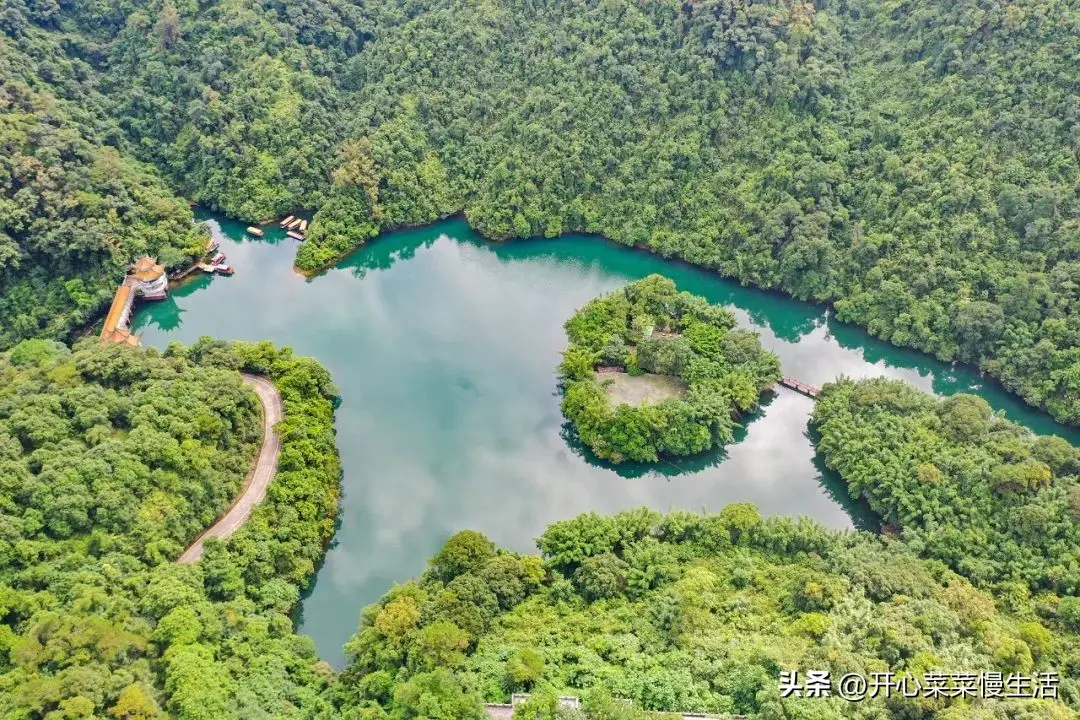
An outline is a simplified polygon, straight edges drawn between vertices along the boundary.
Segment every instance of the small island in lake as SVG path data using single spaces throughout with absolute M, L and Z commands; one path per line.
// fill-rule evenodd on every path
M 575 428 L 581 441 L 599 457 L 614 462 L 655 462 L 662 456 L 687 456 L 731 443 L 739 416 L 756 408 L 762 392 L 780 380 L 780 363 L 776 354 L 763 348 L 756 333 L 737 328 L 733 313 L 687 292 L 679 292 L 671 279 L 655 274 L 588 303 L 564 324 L 570 341 L 559 371 L 563 379 L 563 413 Z

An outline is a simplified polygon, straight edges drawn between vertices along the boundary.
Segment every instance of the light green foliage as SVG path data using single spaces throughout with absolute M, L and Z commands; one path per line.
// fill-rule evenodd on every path
M 1080 421 L 1080 239 L 1075 96 L 1080 44 L 1075 6 L 1055 0 L 888 4 L 877 0 L 648 2 L 490 3 L 438 0 L 407 8 L 395 0 L 258 3 L 224 0 L 154 3 L 6 1 L 0 25 L 0 109 L 0 347 L 36 334 L 57 336 L 99 313 L 121 265 L 145 248 L 176 262 L 195 238 L 189 213 L 137 159 L 155 164 L 185 196 L 250 222 L 304 207 L 318 211 L 296 264 L 314 272 L 383 230 L 461 212 L 485 235 L 497 239 L 585 231 L 713 269 L 743 282 L 834 305 L 838 317 L 898 345 L 979 365 L 1027 401 L 1070 423 Z
M 540 588 L 546 576 L 538 558 L 496 551 L 491 541 L 476 531 L 463 531 L 450 538 L 430 563 L 430 568 L 419 581 L 395 587 L 383 600 L 363 612 L 359 630 L 344 648 L 353 661 L 340 677 L 331 694 L 341 709 L 380 705 L 394 718 L 443 717 L 451 719 L 474 717 L 481 705 L 475 694 L 464 691 L 460 679 L 454 675 L 500 613 L 515 607 Z M 520 687 L 533 684 L 543 674 L 543 657 L 525 653 L 500 661 L 498 682 Z
M 485 564 L 494 555 L 495 545 L 481 534 L 470 530 L 464 530 L 451 537 L 440 551 L 430 562 L 433 571 L 441 580 L 448 582 L 463 574 L 477 569 Z
M 1067 597 L 1062 599 L 1058 608 L 1058 614 L 1062 622 L 1069 628 L 1076 632 L 1080 632 L 1080 597 Z
M 512 687 L 516 689 L 527 689 L 542 677 L 545 662 L 542 656 L 534 650 L 527 648 L 516 653 L 507 661 L 506 668 L 507 677 Z
M 424 668 L 432 670 L 439 667 L 452 668 L 459 664 L 463 658 L 461 651 L 469 645 L 469 636 L 453 623 L 447 620 L 438 620 L 419 629 L 413 639 L 414 647 L 410 656 Z
M 16 718 L 110 717 L 128 719 L 159 717 L 162 710 L 181 720 L 251 717 L 280 712 L 284 697 L 299 715 L 311 716 L 326 704 L 319 696 L 326 684 L 309 641 L 292 635 L 289 616 L 333 529 L 339 475 L 328 374 L 314 363 L 269 346 L 199 342 L 189 350 L 175 345 L 166 353 L 86 342 L 69 351 L 44 340 L 23 341 L 0 359 L 0 649 L 0 716 Z M 282 391 L 285 418 L 278 429 L 283 442 L 279 471 L 264 501 L 228 543 L 212 542 L 199 565 L 174 564 L 184 547 L 229 506 L 252 462 L 262 429 L 256 395 L 241 385 L 238 368 L 267 373 Z
M 455 699 L 460 692 L 479 701 L 505 702 L 510 693 L 528 689 L 533 697 L 515 712 L 515 718 L 595 720 L 640 720 L 663 717 L 646 711 L 688 711 L 741 714 L 754 718 L 919 718 L 943 720 L 961 716 L 972 707 L 956 701 L 905 701 L 778 698 L 779 669 L 828 669 L 836 676 L 847 673 L 948 671 L 955 667 L 1006 672 L 1054 671 L 1066 678 L 1080 658 L 1072 597 L 1054 605 L 1019 591 L 1012 593 L 1009 608 L 940 563 L 919 558 L 909 546 L 863 534 L 830 531 L 807 519 L 763 518 L 752 505 L 732 505 L 716 516 L 679 512 L 664 516 L 644 509 L 607 517 L 585 515 L 551 525 L 537 541 L 551 574 L 519 602 L 494 616 L 487 630 L 442 669 L 439 691 Z M 359 652 L 341 676 L 336 700 L 340 709 L 378 702 L 391 717 L 409 717 L 416 686 L 433 684 L 426 672 L 399 671 L 392 700 L 384 685 L 392 669 L 377 662 L 383 641 L 371 626 L 364 623 L 352 643 Z M 1003 700 L 980 704 L 985 717 L 1071 718 L 1077 699 L 1075 682 L 1062 679 L 1062 701 Z M 430 570 L 418 583 L 422 623 L 413 633 L 443 624 L 426 606 L 442 585 Z M 560 709 L 556 698 L 563 693 L 583 698 L 581 711 Z M 623 581 L 637 571 L 653 579 L 646 585 Z M 377 615 L 397 601 L 400 591 L 381 601 Z M 575 578 L 567 593 L 566 571 Z
M 481 705 L 475 696 L 463 692 L 459 680 L 445 668 L 440 668 L 430 672 L 417 674 L 398 686 L 394 693 L 395 717 L 405 719 L 414 718 L 428 720 L 482 720 L 485 716 Z
M 926 555 L 941 560 L 979 585 L 1016 580 L 1037 590 L 1080 596 L 1080 511 L 1070 504 L 1079 483 L 1080 451 L 1060 438 L 1037 438 L 1027 430 L 992 413 L 984 400 L 963 394 L 939 400 L 900 381 L 877 379 L 860 381 L 842 380 L 825 386 L 815 405 L 814 419 L 826 465 L 840 473 L 854 497 L 865 497 L 883 521 L 901 531 L 903 538 Z
M 616 597 L 624 592 L 627 582 L 627 565 L 623 560 L 611 553 L 605 553 L 600 555 L 590 556 L 585 558 L 574 574 L 575 583 L 584 597 L 591 600 Z
M 762 347 L 755 333 L 735 329 L 734 315 L 721 307 L 709 305 L 703 298 L 676 291 L 673 281 L 658 275 L 652 275 L 611 294 L 591 301 L 565 323 L 570 342 L 559 371 L 563 378 L 563 412 L 573 424 L 581 440 L 598 456 L 613 461 L 655 462 L 662 456 L 690 455 L 731 442 L 736 416 L 756 409 L 761 392 L 780 379 L 778 356 Z M 655 404 L 611 406 L 594 367 L 618 361 L 629 374 L 648 373 L 678 377 L 689 386 L 684 397 L 667 398 Z

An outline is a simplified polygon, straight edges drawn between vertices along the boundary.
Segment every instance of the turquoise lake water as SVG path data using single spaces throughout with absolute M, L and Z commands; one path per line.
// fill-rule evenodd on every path
M 146 345 L 162 347 L 174 340 L 189 343 L 206 334 L 225 339 L 270 340 L 319 359 L 333 374 L 343 396 L 336 425 L 344 470 L 340 526 L 314 584 L 300 608 L 298 630 L 314 638 L 323 657 L 339 668 L 345 660 L 341 646 L 354 633 L 360 611 L 394 584 L 416 576 L 449 535 L 463 528 L 479 529 L 500 545 L 527 552 L 548 523 L 588 511 L 607 513 L 645 505 L 658 509 L 717 510 L 730 502 L 753 502 L 766 514 L 808 515 L 833 528 L 870 527 L 863 508 L 852 502 L 816 457 L 807 432 L 812 400 L 784 389 L 772 395 L 727 451 L 654 467 L 610 467 L 588 458 L 564 431 L 554 371 L 566 342 L 561 324 L 588 299 L 651 273 L 664 273 L 684 289 L 728 306 L 781 357 L 784 373 L 818 386 L 839 375 L 898 377 L 938 393 L 973 392 L 1036 432 L 1062 434 L 1080 445 L 1080 434 L 1060 426 L 972 371 L 891 346 L 830 318 L 824 308 L 736 284 L 711 273 L 589 237 L 578 236 L 487 244 L 458 219 L 380 237 L 323 275 L 308 280 L 291 270 L 295 244 L 274 227 L 263 241 L 245 236 L 243 224 L 212 217 L 207 223 L 237 272 L 231 277 L 201 277 L 173 290 L 168 300 L 140 308 L 133 323 Z

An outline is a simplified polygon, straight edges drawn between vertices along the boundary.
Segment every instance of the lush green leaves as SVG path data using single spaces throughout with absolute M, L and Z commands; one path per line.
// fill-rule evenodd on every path
M 461 654 L 442 655 L 440 670 L 426 668 L 411 655 L 397 672 L 392 698 L 386 686 L 395 666 L 376 659 L 391 656 L 379 646 L 397 642 L 369 624 L 408 597 L 422 619 L 410 625 L 407 638 L 452 631 L 428 606 L 444 589 L 431 570 L 416 583 L 396 589 L 370 610 L 352 644 L 355 659 L 339 680 L 337 703 L 344 710 L 372 703 L 393 718 L 414 717 L 419 697 L 428 694 L 432 714 L 465 695 L 478 701 L 505 702 L 510 693 L 528 689 L 533 696 L 515 711 L 515 718 L 621 720 L 665 717 L 644 711 L 737 713 L 759 718 L 909 718 L 915 706 L 920 718 L 964 717 L 976 707 L 953 700 L 898 700 L 780 699 L 776 688 L 780 669 L 829 669 L 834 673 L 908 672 L 920 677 L 927 669 L 959 667 L 1016 672 L 1055 671 L 1066 677 L 1078 661 L 1080 611 L 1072 600 L 1015 593 L 999 602 L 938 562 L 922 560 L 906 545 L 865 535 L 829 531 L 806 519 L 763 518 L 752 505 L 732 505 L 716 516 L 679 512 L 664 516 L 643 509 L 608 517 L 585 515 L 551 525 L 537 541 L 550 574 L 518 602 L 493 617 L 487 630 Z M 978 703 L 978 711 L 990 716 L 1068 718 L 1077 700 L 1075 680 L 1063 679 L 1061 703 L 1020 700 Z M 582 710 L 563 710 L 556 699 L 564 693 L 584 698 Z M 502 558 L 523 559 L 513 554 L 496 554 L 479 574 Z M 477 613 L 487 614 L 486 602 L 474 591 Z
M 874 0 L 806 3 L 785 0 L 496 4 L 441 0 L 407 8 L 392 0 L 252 4 L 233 0 L 136 4 L 114 0 L 61 4 L 8 0 L 0 25 L 0 76 L 11 78 L 0 95 L 0 328 L 0 347 L 33 335 L 58 336 L 99 314 L 121 266 L 146 249 L 176 263 L 197 239 L 188 213 L 136 159 L 155 164 L 188 197 L 248 221 L 306 208 L 318 211 L 296 264 L 315 272 L 383 230 L 462 212 L 481 232 L 495 239 L 585 231 L 717 270 L 740 281 L 835 305 L 837 316 L 894 343 L 979 365 L 1029 402 L 1070 423 L 1080 420 L 1080 227 L 1076 224 L 1080 167 L 1075 129 L 1076 8 L 1054 0 L 1016 4 L 910 3 L 900 8 Z
M 673 281 L 654 274 L 609 295 L 590 302 L 565 323 L 570 342 L 560 369 L 564 390 L 563 411 L 583 441 L 597 456 L 614 461 L 656 462 L 661 456 L 690 455 L 731 442 L 736 417 L 756 408 L 762 391 L 780 379 L 779 360 L 775 354 L 762 348 L 756 333 L 734 329 L 734 316 L 722 307 L 709 305 L 703 298 L 676 291 Z M 622 394 L 634 395 L 642 387 L 646 395 L 643 400 L 627 401 Z M 597 366 L 607 363 L 604 374 L 594 372 Z
M 163 708 L 176 718 L 248 717 L 280 712 L 286 701 L 292 713 L 312 717 L 325 703 L 319 696 L 326 684 L 310 641 L 293 636 L 289 617 L 334 527 L 339 469 L 332 428 L 331 386 L 325 369 L 267 345 L 230 345 L 203 340 L 189 350 L 175 345 L 166 354 L 84 342 L 71 351 L 47 341 L 30 340 L 0 356 L 0 650 L 0 714 L 13 717 L 158 717 Z M 252 461 L 261 426 L 257 399 L 241 384 L 236 369 L 258 370 L 274 379 L 283 394 L 285 418 L 278 428 L 283 444 L 279 470 L 265 500 L 227 543 L 210 542 L 201 564 L 175 565 L 178 554 L 229 505 Z
M 866 498 L 885 524 L 901 532 L 904 539 L 928 556 L 942 560 L 978 584 L 1019 580 L 1034 591 L 1049 590 L 1071 595 L 1080 595 L 1080 509 L 1072 504 L 1080 478 L 1077 472 L 1080 450 L 1059 438 L 1038 438 L 1021 427 L 993 414 L 984 400 L 964 394 L 938 400 L 899 381 L 876 379 L 856 382 L 845 380 L 826 385 L 815 406 L 814 421 L 820 436 L 819 446 L 827 465 L 841 474 L 853 496 Z

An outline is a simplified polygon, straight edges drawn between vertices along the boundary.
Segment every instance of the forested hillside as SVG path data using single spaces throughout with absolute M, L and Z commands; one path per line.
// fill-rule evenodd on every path
M 1080 10 L 1057 0 L 936 3 L 869 0 L 652 2 L 498 3 L 317 0 L 312 2 L 75 0 L 60 4 L 8 0 L 0 17 L 0 56 L 18 80 L 3 108 L 5 143 L 53 174 L 73 176 L 37 201 L 22 161 L 0 176 L 0 280 L 6 343 L 31 333 L 58 334 L 103 303 L 96 279 L 140 248 L 184 247 L 191 231 L 186 214 L 132 158 L 156 164 L 181 194 L 246 220 L 267 218 L 300 206 L 319 209 L 309 239 L 296 256 L 300 268 L 316 270 L 385 229 L 463 211 L 477 228 L 494 239 L 585 230 L 703 265 L 747 282 L 834 304 L 838 315 L 896 343 L 979 364 L 1030 402 L 1069 422 L 1080 422 L 1080 158 Z M 53 128 L 39 138 L 20 139 L 30 121 Z M 56 314 L 31 307 L 45 298 Z
M 1062 441 L 1032 438 L 963 396 L 940 402 L 890 381 L 840 382 L 825 390 L 816 418 L 827 458 L 890 524 L 900 524 L 904 541 L 827 530 L 806 519 L 764 518 L 750 505 L 732 505 L 716 515 L 640 510 L 609 517 L 587 515 L 551 525 L 538 540 L 539 557 L 501 551 L 479 533 L 464 531 L 450 539 L 421 578 L 394 588 L 361 615 L 360 628 L 347 647 L 352 662 L 340 676 L 318 660 L 312 640 L 293 634 L 291 614 L 333 531 L 340 467 L 334 445 L 332 383 L 320 365 L 265 344 L 225 343 L 205 339 L 190 348 L 173 345 L 165 352 L 83 343 L 72 349 L 44 340 L 25 341 L 0 358 L 0 713 L 6 717 L 212 720 L 257 717 L 482 720 L 482 704 L 521 690 L 535 694 L 518 718 L 554 719 L 554 695 L 571 691 L 587 698 L 584 717 L 598 720 L 657 720 L 645 710 L 703 710 L 805 720 L 974 717 L 1067 720 L 1080 704 L 1080 604 L 1074 584 L 1077 449 Z M 780 699 L 776 687 L 780 669 L 923 674 L 931 670 L 1060 675 L 1058 700 L 1017 699 L 968 704 L 956 699 Z M 226 543 L 210 541 L 199 564 L 177 565 L 174 557 L 229 503 L 259 441 L 257 400 L 239 384 L 238 369 L 270 376 L 283 396 L 285 419 L 277 428 L 283 443 L 277 477 L 249 521 Z M 892 482 L 876 487 L 856 472 L 868 464 Z M 840 437 L 855 450 L 858 467 L 835 449 Z M 913 470 L 905 465 L 910 454 L 929 457 Z
M 397 587 L 364 613 L 360 629 L 346 648 L 353 658 L 334 691 L 345 718 L 430 718 L 434 720 L 480 719 L 483 699 L 501 701 L 511 692 L 532 691 L 537 697 L 515 718 L 553 719 L 553 695 L 568 692 L 586 696 L 586 713 L 557 716 L 601 720 L 645 720 L 639 710 L 696 711 L 745 714 L 766 719 L 832 720 L 842 718 L 1013 718 L 1059 720 L 1076 717 L 1065 703 L 1027 699 L 979 702 L 895 697 L 848 702 L 838 698 L 778 697 L 779 669 L 829 669 L 832 673 L 886 671 L 919 676 L 934 668 L 1031 672 L 1034 668 L 1062 672 L 1061 699 L 1078 707 L 1080 691 L 1075 679 L 1080 657 L 1080 606 L 1039 602 L 1017 593 L 1001 604 L 940 563 L 921 560 L 902 544 L 829 531 L 808 520 L 763 519 L 751 505 L 732 505 L 714 516 L 678 512 L 663 516 L 643 509 L 608 517 L 586 515 L 551 525 L 538 540 L 541 558 L 504 553 L 477 532 L 460 532 L 431 560 L 429 570 L 418 580 Z M 612 697 L 634 701 L 630 709 Z
M 943 561 L 978 584 L 999 587 L 1004 594 L 1051 591 L 1080 598 L 1080 450 L 1058 437 L 1041 437 L 994 414 L 982 398 L 960 394 L 941 400 L 892 379 L 845 381 L 825 385 L 814 410 L 814 426 L 820 437 L 818 447 L 828 466 L 840 474 L 854 497 L 864 497 L 887 525 L 923 554 Z
M 332 671 L 317 660 L 312 640 L 293 635 L 290 614 L 332 534 L 340 473 L 334 441 L 329 377 L 319 365 L 268 346 L 201 342 L 189 349 L 173 345 L 165 355 L 117 346 L 78 345 L 74 351 L 46 340 L 29 340 L 0 357 L 0 716 L 7 718 L 183 718 L 192 720 L 293 715 L 311 717 L 326 707 L 321 697 Z M 195 565 L 175 565 L 175 557 L 232 502 L 260 440 L 260 410 L 254 394 L 240 385 L 237 368 L 270 375 L 282 394 L 286 420 L 278 428 L 283 444 L 278 476 L 247 524 L 226 543 L 208 541 L 204 559 Z
M 6 348 L 21 339 L 38 336 L 65 337 L 70 329 L 88 323 L 107 304 L 126 265 L 145 252 L 156 255 L 167 264 L 173 264 L 204 245 L 187 206 L 152 171 L 113 146 L 119 134 L 114 124 L 93 115 L 94 100 L 81 82 L 90 82 L 85 65 L 71 60 L 57 47 L 47 42 L 22 42 L 0 34 L 0 194 L 0 348 Z M 6 4 L 0 23 L 5 32 L 20 15 Z
M 731 505 L 716 515 L 636 511 L 605 518 L 589 514 L 551 525 L 537 541 L 540 559 L 501 551 L 477 532 L 454 535 L 418 580 L 396 587 L 363 614 L 358 632 L 345 648 L 353 660 L 332 690 L 337 706 L 359 718 L 482 718 L 480 703 L 527 691 L 535 695 L 515 718 L 588 718 L 604 720 L 656 717 L 644 711 L 736 713 L 770 720 L 1022 718 L 1074 718 L 1080 706 L 1080 450 L 1059 437 L 1039 437 L 993 413 L 983 400 L 967 394 L 938 399 L 899 380 L 841 380 L 824 386 L 813 413 L 814 440 L 827 465 L 838 472 L 854 497 L 865 498 L 882 523 L 882 536 L 828 531 L 808 519 L 762 518 L 751 505 Z M 1057 702 L 872 697 L 862 700 L 781 698 L 776 687 L 781 669 L 829 669 L 834 679 L 845 672 L 916 675 L 957 667 L 1006 673 L 1053 672 L 1062 678 Z M 605 304 L 595 303 L 571 321 L 573 335 L 594 335 L 605 328 Z M 586 705 L 581 713 L 556 713 L 556 695 L 582 694 Z

